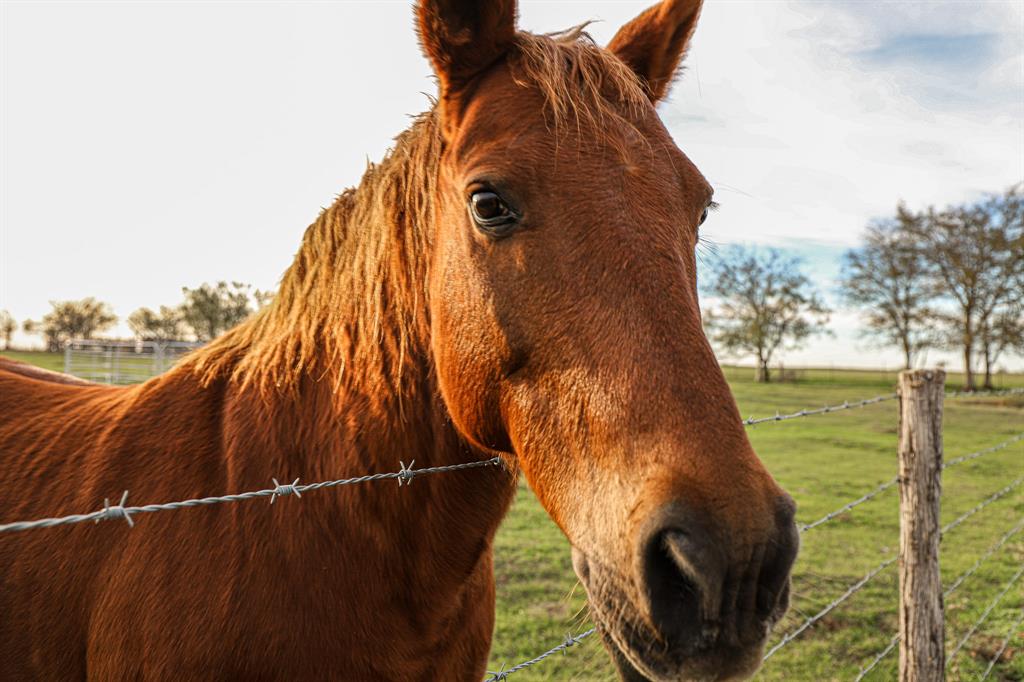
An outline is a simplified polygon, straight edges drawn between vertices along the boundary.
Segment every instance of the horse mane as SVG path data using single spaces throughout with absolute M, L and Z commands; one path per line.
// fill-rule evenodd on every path
M 359 367 L 358 375 L 377 376 L 394 395 L 403 395 L 403 372 L 426 350 L 428 325 L 426 256 L 430 248 L 437 180 L 444 145 L 436 101 L 430 110 L 416 117 L 379 164 L 370 163 L 357 188 L 345 190 L 307 229 L 293 263 L 284 274 L 274 300 L 254 316 L 185 358 L 179 368 L 196 373 L 205 385 L 227 377 L 256 388 L 265 399 L 281 393 L 296 393 L 304 376 L 342 382 L 347 367 Z M 538 87 L 546 102 L 546 117 L 558 130 L 569 124 L 601 132 L 610 120 L 628 123 L 649 101 L 636 74 L 618 58 L 595 44 L 582 25 L 558 33 L 541 35 L 519 32 L 508 59 L 514 81 L 522 87 Z M 611 137 L 604 142 L 621 143 Z

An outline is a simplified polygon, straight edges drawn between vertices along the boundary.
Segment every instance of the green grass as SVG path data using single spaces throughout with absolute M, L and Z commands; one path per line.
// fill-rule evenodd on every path
M 895 475 L 897 402 L 890 401 L 863 408 L 748 428 L 751 440 L 767 467 L 799 503 L 799 521 L 815 520 Z M 530 658 L 561 642 L 567 632 L 587 629 L 585 594 L 572 571 L 567 541 L 524 484 L 496 539 L 497 618 L 490 669 Z M 776 629 L 773 642 L 844 592 L 846 588 L 895 552 L 898 545 L 897 490 L 893 489 L 831 522 L 805 533 L 794 575 L 794 597 L 790 612 Z M 897 581 L 895 565 L 769 660 L 756 680 L 848 680 L 889 642 L 897 627 Z M 822 369 L 797 370 L 794 383 L 754 384 L 750 368 L 725 368 L 743 416 L 767 416 L 893 392 L 896 372 Z M 1024 397 L 958 398 L 946 402 L 944 440 L 947 460 L 1001 442 L 1024 430 Z M 943 523 L 948 522 L 1024 473 L 1023 442 L 948 470 L 943 477 Z M 948 585 L 1024 516 L 1024 485 L 982 511 L 944 538 L 941 560 L 944 583 Z M 968 630 L 1024 560 L 1024 530 L 989 559 L 946 602 L 948 650 Z M 949 680 L 976 680 L 1024 605 L 1024 583 L 1019 582 L 968 642 L 950 669 Z M 594 637 L 515 676 L 514 680 L 616 680 L 606 654 Z M 1024 680 L 1024 633 L 1017 633 L 991 680 Z M 64 363 L 59 353 L 5 352 L 9 356 L 60 371 Z M 894 651 L 868 680 L 895 680 L 897 659 Z M 1024 375 L 997 376 L 997 387 L 1024 386 Z M 951 389 L 962 386 L 962 377 L 951 373 L 946 384 Z
M 62 372 L 64 368 L 64 356 L 60 353 L 54 353 L 43 351 L 23 351 L 7 350 L 0 352 L 0 356 L 7 357 L 16 360 L 32 364 L 49 370 Z
M 116 357 L 108 356 L 101 352 L 93 353 L 78 352 L 73 356 L 74 364 L 71 373 L 85 379 L 104 382 L 112 382 L 111 377 L 116 377 L 116 383 L 123 384 L 142 382 L 155 373 L 153 356 L 148 354 L 138 355 L 123 349 Z M 58 372 L 65 372 L 65 357 L 63 353 L 53 353 L 45 351 L 21 351 L 9 350 L 0 352 L 0 356 L 4 356 Z M 175 356 L 169 354 L 164 362 L 170 364 L 175 360 Z
M 767 467 L 799 503 L 798 520 L 813 521 L 896 475 L 897 401 L 890 401 L 863 408 L 748 428 L 751 440 Z M 584 594 L 571 568 L 568 543 L 524 485 L 496 541 L 497 619 L 490 669 L 526 660 L 561 642 L 567 631 L 578 632 L 588 627 Z M 817 612 L 898 548 L 898 493 L 894 487 L 869 502 L 804 535 L 794 575 L 794 599 L 789 614 L 777 627 L 771 643 Z M 888 643 L 897 628 L 897 573 L 894 565 L 768 661 L 756 680 L 849 680 Z M 752 382 L 752 369 L 725 368 L 743 416 L 767 416 L 893 392 L 896 373 L 803 369 L 797 383 L 761 385 Z M 1005 398 L 956 398 L 946 402 L 944 440 L 947 459 L 993 445 L 1024 431 L 1024 397 Z M 944 583 L 948 585 L 1024 516 L 1024 485 L 1005 496 L 950 533 L 943 543 L 941 560 Z M 943 523 L 948 522 L 1024 473 L 1023 442 L 950 469 L 944 474 Z M 947 646 L 950 650 L 1024 561 L 1024 530 L 997 552 L 946 601 Z M 976 680 L 1024 605 L 1024 581 L 1019 581 L 962 650 L 950 670 L 950 680 Z M 557 655 L 516 675 L 515 680 L 617 680 L 600 643 L 593 637 L 563 655 Z M 1017 633 L 991 680 L 1024 680 L 1024 635 Z M 891 680 L 896 678 L 897 656 L 895 650 L 867 679 Z M 999 377 L 1002 387 L 1024 386 L 1024 376 Z M 950 389 L 960 387 L 963 378 L 953 373 L 946 382 Z

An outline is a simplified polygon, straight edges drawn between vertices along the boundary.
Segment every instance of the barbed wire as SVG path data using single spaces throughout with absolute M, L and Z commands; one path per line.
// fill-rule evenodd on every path
M 1024 566 L 1023 565 L 1005 585 L 1001 591 L 988 605 L 980 617 L 960 640 L 953 650 L 947 657 L 945 665 L 948 666 L 970 638 L 984 622 L 993 610 L 1021 576 L 1024 575 Z
M 898 476 L 883 483 L 874 489 L 862 496 L 829 513 L 815 521 L 798 527 L 799 532 L 802 533 L 817 527 L 836 518 L 842 514 L 872 499 L 895 485 L 900 481 Z M 958 457 L 943 464 L 943 470 L 957 465 L 1006 448 L 1016 442 L 1024 440 L 1024 433 L 1021 433 L 1005 441 L 990 447 Z
M 769 422 L 776 422 L 828 413 L 861 407 L 897 398 L 899 394 L 891 393 L 853 402 L 845 401 L 841 404 L 829 405 L 814 409 L 805 409 L 789 414 L 777 414 L 773 417 L 755 418 L 751 417 L 743 421 L 744 426 L 749 426 Z
M 766 661 L 778 651 L 794 640 L 807 629 L 812 626 L 836 608 L 861 589 L 880 572 L 897 561 L 897 556 L 892 556 L 873 569 L 850 587 L 841 595 L 816 614 L 806 620 L 796 629 L 787 634 L 763 656 L 762 662 Z
M 983 562 L 987 560 L 990 556 L 1001 548 L 1014 535 L 1024 528 L 1024 518 L 1019 522 L 1009 531 L 1002 536 L 999 540 L 982 554 L 971 567 L 958 576 L 950 586 L 943 592 L 943 597 L 947 598 L 968 578 L 976 572 Z
M 985 449 L 961 456 L 947 462 L 943 466 L 944 469 L 960 464 L 966 461 L 972 460 L 987 454 L 1001 450 L 1019 441 L 1024 440 L 1024 432 L 1023 432 L 1003 442 Z
M 897 553 L 883 562 L 855 583 L 841 595 L 816 614 L 806 620 L 795 630 L 787 634 L 763 656 L 762 662 L 766 661 L 779 650 L 790 643 L 806 630 L 844 602 L 861 589 L 880 572 L 895 562 L 899 558 Z M 1024 477 L 1020 477 L 1009 485 L 998 491 L 942 528 L 939 532 L 942 536 L 962 524 L 969 518 L 1005 495 L 1024 481 Z
M 834 519 L 844 513 L 872 499 L 881 493 L 897 484 L 899 480 L 899 477 L 894 477 L 861 497 L 856 499 L 829 513 L 817 520 L 808 524 L 803 525 L 798 528 L 799 532 L 803 533 L 819 526 Z
M 972 516 L 1007 494 L 1024 482 L 1024 476 L 1018 478 L 1002 489 L 993 494 L 974 507 L 969 510 L 953 521 L 942 527 L 940 531 L 942 536 L 960 525 Z
M 895 634 L 886 647 L 865 667 L 861 669 L 854 681 L 859 682 L 865 677 L 885 658 L 889 655 L 896 646 L 900 640 L 900 634 Z
M 510 669 L 505 670 L 504 663 L 498 671 L 487 671 L 489 676 L 485 680 L 485 682 L 501 682 L 507 679 L 511 675 L 519 671 L 542 661 L 548 657 L 556 653 L 565 651 L 596 632 L 596 628 L 592 628 L 576 636 L 567 633 L 565 640 L 560 644 L 532 659 L 518 664 Z
M 984 561 L 1006 544 L 1012 536 L 1024 529 L 1024 517 L 1020 522 L 1004 535 L 993 545 L 968 569 L 962 573 L 955 580 L 943 593 L 943 599 L 948 598 L 963 582 L 977 571 Z M 891 653 L 900 640 L 900 635 L 897 633 L 880 653 L 876 655 L 868 665 L 861 669 L 854 681 L 859 682 L 869 673 L 885 658 Z
M 290 484 L 281 484 L 272 478 L 275 487 L 261 490 L 227 495 L 206 497 L 166 503 L 137 506 L 124 506 L 129 492 L 124 492 L 118 505 L 111 505 L 109 499 L 105 500 L 103 508 L 95 512 L 4 524 L 0 525 L 0 533 L 80 523 L 88 521 L 96 522 L 113 519 L 124 519 L 133 527 L 132 515 L 207 505 L 243 501 L 258 498 L 269 497 L 272 504 L 276 498 L 294 494 L 299 498 L 304 492 L 382 480 L 397 480 L 400 485 L 409 485 L 418 476 L 491 466 L 504 466 L 501 457 L 495 457 L 487 460 L 417 469 L 413 468 L 415 459 L 407 466 L 402 461 L 400 470 L 395 472 L 372 474 L 352 478 L 324 481 L 300 486 L 297 478 Z
M 981 682 L 987 679 L 991 673 L 994 667 L 999 660 L 1006 649 L 1011 639 L 1015 632 L 1019 632 L 1019 629 L 1024 622 L 1024 609 L 1022 609 L 1021 614 L 1011 626 L 1006 636 L 1003 640 L 999 648 L 990 660 L 988 665 L 981 678 Z
M 840 404 L 824 406 L 820 408 L 804 409 L 792 413 L 782 414 L 777 411 L 775 416 L 757 418 L 751 417 L 741 422 L 746 426 L 770 422 L 776 422 L 856 408 L 899 398 L 899 394 L 894 392 L 858 401 L 845 401 Z M 1005 395 L 1024 393 L 1024 388 L 1012 388 L 993 391 L 950 391 L 945 394 L 945 398 L 955 398 L 968 396 L 973 397 L 995 397 Z

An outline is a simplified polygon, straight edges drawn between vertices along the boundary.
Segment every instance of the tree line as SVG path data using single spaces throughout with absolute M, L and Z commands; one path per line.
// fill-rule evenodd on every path
M 860 245 L 844 253 L 838 287 L 839 300 L 862 316 L 862 332 L 878 345 L 899 348 L 907 369 L 927 349 L 959 350 L 965 369 L 965 388 L 976 389 L 978 367 L 983 377 L 982 388 L 992 388 L 992 369 L 1004 354 L 1024 355 L 1024 186 L 1023 182 L 1001 193 L 985 195 L 979 201 L 916 212 L 899 203 L 894 215 L 870 222 Z M 771 364 L 781 351 L 797 349 L 816 336 L 827 335 L 831 310 L 798 259 L 784 255 L 781 250 L 733 246 L 714 255 L 701 282 L 701 291 L 712 298 L 703 319 L 710 338 L 727 354 L 755 358 L 758 381 L 771 381 Z M 236 324 L 267 303 L 273 295 L 239 282 L 221 282 L 182 289 L 184 301 L 178 305 L 136 309 L 126 321 L 138 339 L 164 341 L 194 339 L 205 343 Z M 24 331 L 42 333 L 50 350 L 59 350 L 70 338 L 90 338 L 116 324 L 117 318 L 107 304 L 88 298 L 77 301 L 51 301 L 52 310 L 39 321 L 25 321 Z M 8 346 L 17 324 L 6 311 L 0 311 L 0 333 Z
M 985 195 L 979 201 L 915 212 L 900 203 L 893 216 L 871 222 L 865 231 L 862 244 L 845 252 L 837 290 L 843 303 L 861 315 L 863 334 L 882 346 L 898 347 L 908 369 L 926 349 L 958 350 L 964 362 L 966 390 L 975 390 L 980 366 L 983 388 L 992 388 L 992 370 L 1000 357 L 1011 352 L 1024 356 L 1024 182 L 1001 193 Z M 784 257 L 777 249 L 760 250 L 732 247 L 709 263 L 709 278 L 702 283 L 703 292 L 715 298 L 703 318 L 712 340 L 728 353 L 755 357 L 759 381 L 770 381 L 770 363 L 779 350 L 799 348 L 815 335 L 827 334 L 830 311 L 797 259 Z
M 144 306 L 131 313 L 126 321 L 136 338 L 146 341 L 208 341 L 244 320 L 272 299 L 274 292 L 265 292 L 243 283 L 222 281 L 215 284 L 204 283 L 195 288 L 182 287 L 184 300 L 176 306 L 161 306 L 155 311 Z M 112 327 L 119 321 L 109 304 L 88 297 L 80 300 L 50 301 L 51 310 L 39 320 L 25 320 L 21 328 L 27 333 L 37 333 L 43 335 L 48 351 L 57 352 L 71 339 L 90 339 Z M 8 349 L 18 324 L 7 311 L 0 311 L 0 333 Z

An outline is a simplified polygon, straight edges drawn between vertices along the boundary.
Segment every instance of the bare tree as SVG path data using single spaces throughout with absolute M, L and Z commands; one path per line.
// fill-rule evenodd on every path
M 965 368 L 965 389 L 974 391 L 976 384 L 973 362 L 979 336 L 1000 309 L 1021 300 L 1024 295 L 1024 185 L 1016 185 L 1001 195 L 988 195 L 979 203 L 950 207 L 939 212 L 932 208 L 917 215 L 901 206 L 898 210 L 900 220 L 915 235 L 934 270 L 936 283 L 955 305 L 956 315 L 938 317 L 947 321 L 950 335 L 959 341 Z
M 107 303 L 98 301 L 91 297 L 75 301 L 50 301 L 51 311 L 38 322 L 29 320 L 24 323 L 24 330 L 29 333 L 41 332 L 46 340 L 48 350 L 55 352 L 60 350 L 66 341 L 76 338 L 88 339 L 110 327 L 118 320 Z
M 775 353 L 781 349 L 795 349 L 812 335 L 828 332 L 825 328 L 830 312 L 816 292 L 812 290 L 810 280 L 801 272 L 799 259 L 785 257 L 779 250 L 771 249 L 764 252 L 732 246 L 711 262 L 709 276 L 704 279 L 702 290 L 716 300 L 705 314 L 705 325 L 714 341 L 730 354 L 752 354 L 757 358 L 757 381 L 769 382 L 771 378 L 769 366 Z
M 980 350 L 978 354 L 983 364 L 984 379 L 982 387 L 987 390 L 994 388 L 992 380 L 992 369 L 1003 353 L 1008 351 L 1024 354 L 1024 302 L 1015 302 L 1000 309 L 981 321 L 978 332 Z
M 7 310 L 0 310 L 0 337 L 2 337 L 4 342 L 4 350 L 10 350 L 13 334 L 17 327 L 16 321 Z
M 903 353 L 905 368 L 911 369 L 916 354 L 937 341 L 931 325 L 935 313 L 931 306 L 937 292 L 927 259 L 919 247 L 913 234 L 904 229 L 899 219 L 875 222 L 867 228 L 862 246 L 845 252 L 840 282 L 842 294 L 848 304 L 857 308 L 866 323 L 866 333 L 877 338 L 885 345 L 897 345 Z
M 127 319 L 128 326 L 138 338 L 143 340 L 164 341 L 182 340 L 186 333 L 186 327 L 181 310 L 174 307 L 160 306 L 159 313 L 144 307 L 136 310 Z

